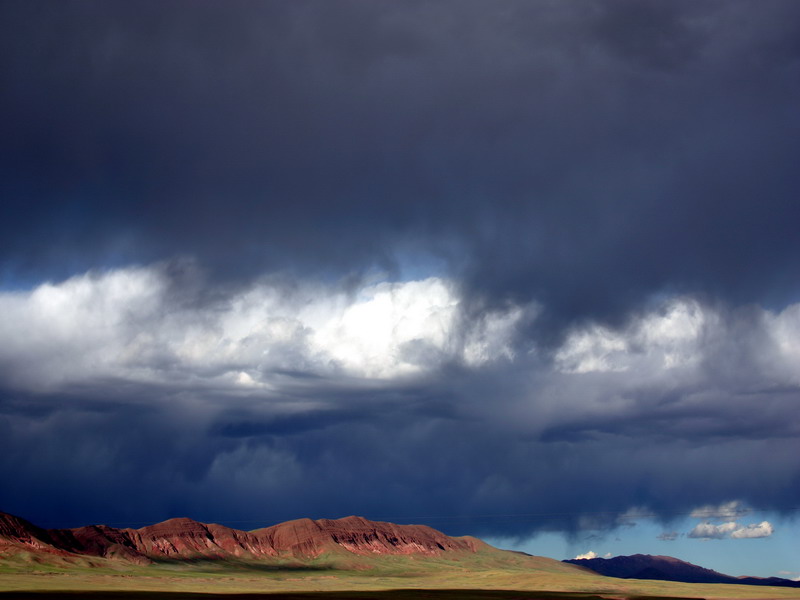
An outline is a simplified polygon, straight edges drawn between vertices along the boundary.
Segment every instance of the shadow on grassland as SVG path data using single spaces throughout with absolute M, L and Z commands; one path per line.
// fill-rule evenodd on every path
M 249 571 L 269 573 L 278 572 L 320 572 L 336 570 L 335 566 L 331 564 L 323 564 L 283 563 L 273 564 L 256 561 L 240 560 L 228 558 L 198 557 L 175 559 L 153 559 L 154 566 L 168 568 L 173 567 L 180 570 L 185 570 L 189 567 L 196 571 L 218 571 L 223 569 L 227 571 Z M 207 594 L 202 596 L 207 599 Z
M 0 600 L 76 600 L 80 599 L 95 600 L 416 600 L 420 599 L 437 600 L 610 600 L 606 597 L 592 594 L 536 591 L 445 589 L 403 589 L 399 590 L 367 591 L 297 592 L 231 594 L 178 592 L 102 591 L 58 591 L 0 592 Z M 701 600 L 684 598 L 678 599 L 659 596 L 631 596 L 629 600 Z

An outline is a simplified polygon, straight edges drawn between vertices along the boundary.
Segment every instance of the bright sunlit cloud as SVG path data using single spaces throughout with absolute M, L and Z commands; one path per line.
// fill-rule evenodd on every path
M 733 521 L 717 524 L 713 524 L 709 522 L 698 523 L 688 534 L 688 538 L 711 539 L 723 539 L 727 538 L 738 539 L 745 539 L 769 537 L 773 534 L 774 530 L 773 526 L 767 520 L 757 524 L 741 525 Z
M 62 282 L 44 284 L 28 292 L 0 293 L 0 334 L 7 342 L 0 351 L 0 362 L 17 365 L 10 374 L 20 385 L 39 388 L 106 377 L 143 381 L 167 381 L 174 378 L 190 378 L 249 388 L 266 382 L 276 369 L 369 378 L 391 378 L 428 371 L 448 361 L 462 361 L 474 367 L 513 356 L 512 342 L 516 324 L 528 314 L 524 308 L 514 307 L 507 311 L 487 313 L 482 319 L 466 324 L 461 321 L 459 295 L 451 283 L 438 277 L 416 281 L 367 284 L 353 292 L 305 281 L 292 286 L 264 280 L 229 295 L 205 303 L 175 288 L 160 267 L 142 267 L 79 275 Z
M 731 538 L 738 539 L 760 538 L 772 536 L 774 529 L 771 523 L 767 521 L 763 521 L 757 524 L 751 524 L 737 529 L 731 533 Z
M 699 357 L 699 342 L 704 328 L 714 323 L 714 315 L 695 301 L 687 299 L 676 299 L 668 304 L 665 309 L 638 317 L 625 330 L 619 331 L 598 325 L 593 325 L 573 331 L 557 354 L 556 359 L 559 369 L 567 373 L 622 372 L 638 367 L 665 369 L 695 364 Z

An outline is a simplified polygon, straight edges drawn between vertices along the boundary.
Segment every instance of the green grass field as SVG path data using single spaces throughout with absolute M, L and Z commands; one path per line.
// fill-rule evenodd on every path
M 490 599 L 619 600 L 629 598 L 707 598 L 800 599 L 800 589 L 736 585 L 700 584 L 606 578 L 551 559 L 491 552 L 443 558 L 384 556 L 346 563 L 340 556 L 304 561 L 287 560 L 271 564 L 243 561 L 196 560 L 189 562 L 164 562 L 149 566 L 133 566 L 127 563 L 98 559 L 78 559 L 41 562 L 37 556 L 0 557 L 0 600 L 21 598 L 149 600 L 189 600 L 283 598 L 328 600 L 376 598 L 390 600 L 411 598 L 452 599 Z

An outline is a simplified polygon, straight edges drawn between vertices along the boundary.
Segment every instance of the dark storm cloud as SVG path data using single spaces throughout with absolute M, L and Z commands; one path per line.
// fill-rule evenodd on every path
M 738 301 L 784 302 L 797 287 L 790 274 L 799 244 L 792 230 L 800 184 L 793 158 L 798 155 L 798 5 L 793 2 L 624 2 L 586 4 L 529 2 L 439 4 L 352 2 L 193 3 L 191 10 L 179 3 L 5 3 L 3 46 L 3 257 L 7 280 L 66 275 L 89 266 L 153 260 L 176 255 L 194 255 L 218 277 L 236 278 L 282 268 L 346 273 L 374 265 L 391 268 L 405 249 L 443 258 L 460 273 L 479 306 L 515 299 L 540 299 L 552 316 L 538 325 L 557 329 L 577 317 L 617 318 L 650 294 L 674 290 L 720 294 Z
M 792 350 L 781 347 L 781 335 L 795 336 L 797 306 L 780 315 L 763 315 L 751 310 L 722 313 L 705 306 L 707 324 L 678 349 L 688 363 L 665 369 L 658 353 L 675 351 L 673 337 L 642 345 L 638 331 L 657 332 L 664 322 L 646 320 L 619 333 L 629 348 L 621 362 L 587 372 L 563 371 L 565 357 L 554 363 L 530 355 L 473 366 L 452 360 L 405 377 L 374 379 L 328 374 L 309 377 L 260 373 L 267 386 L 235 385 L 216 378 L 227 358 L 208 351 L 189 379 L 180 377 L 183 367 L 144 351 L 151 363 L 117 364 L 117 379 L 83 375 L 84 383 L 50 383 L 50 390 L 30 391 L 23 382 L 0 393 L 0 479 L 15 483 L 3 489 L 3 508 L 38 522 L 68 525 L 100 520 L 126 524 L 147 523 L 179 514 L 249 528 L 299 516 L 334 517 L 355 513 L 378 519 L 426 522 L 452 533 L 519 536 L 545 530 L 570 532 L 603 531 L 630 524 L 620 514 L 636 506 L 668 523 L 678 514 L 729 501 L 777 512 L 792 509 L 800 482 L 795 445 L 800 432 L 794 414 L 800 396 Z M 76 378 L 84 367 L 61 368 L 62 353 L 27 375 L 38 384 L 37 373 L 69 371 Z M 155 324 L 137 323 L 146 331 L 172 327 L 158 319 Z M 561 352 L 576 346 L 582 353 L 587 344 L 568 341 Z M 152 383 L 131 381 L 147 372 Z M 241 357 L 233 369 L 250 369 Z M 580 364 L 592 365 L 592 356 L 582 356 Z M 53 490 L 59 490 L 58 506 L 52 505 Z M 298 337 L 295 355 L 305 352 Z
M 800 487 L 797 452 L 796 308 L 778 312 L 797 298 L 800 125 L 800 5 L 796 2 L 328 2 L 161 2 L 3 2 L 0 6 L 0 193 L 0 274 L 4 288 L 33 288 L 43 280 L 80 276 L 28 294 L 0 292 L 0 480 L 4 481 L 1 507 L 48 526 L 104 521 L 144 523 L 178 515 L 255 527 L 293 517 L 363 516 L 429 522 L 452 533 L 523 535 L 532 531 L 605 529 L 620 524 L 614 513 L 641 505 L 663 516 L 733 500 L 780 511 L 794 504 Z M 398 277 L 414 260 L 454 283 L 445 293 L 432 281 L 390 292 L 434 300 L 394 310 L 433 316 L 413 339 L 393 338 L 380 353 L 355 345 L 336 304 L 355 306 L 375 265 Z M 691 314 L 674 326 L 661 300 L 677 296 L 708 317 L 695 333 Z M 306 305 L 332 317 L 319 323 L 299 310 Z M 309 292 L 308 281 L 336 282 Z M 609 324 L 599 333 L 584 324 Z
M 747 412 L 747 407 L 688 410 L 671 418 L 665 429 L 657 411 L 644 408 L 632 420 L 585 427 L 583 436 L 552 436 L 546 424 L 554 418 L 534 403 L 527 403 L 527 418 L 508 422 L 504 416 L 520 398 L 494 397 L 489 405 L 480 388 L 496 380 L 498 373 L 466 374 L 460 385 L 431 382 L 417 393 L 417 399 L 451 397 L 451 414 L 433 418 L 422 406 L 393 402 L 332 402 L 325 416 L 311 411 L 290 418 L 277 414 L 267 399 L 184 394 L 152 385 L 133 390 L 127 401 L 111 388 L 93 392 L 115 397 L 106 411 L 94 410 L 102 398 L 89 401 L 55 395 L 24 398 L 26 402 L 50 405 L 46 419 L 4 402 L 0 425 L 3 435 L 2 478 L 15 483 L 4 491 L 4 508 L 40 522 L 76 524 L 100 520 L 119 523 L 146 523 L 179 514 L 251 528 L 298 516 L 333 517 L 354 513 L 381 519 L 428 522 L 449 532 L 521 536 L 539 530 L 576 531 L 617 527 L 619 512 L 628 506 L 644 506 L 668 520 L 672 515 L 725 498 L 738 498 L 761 508 L 786 509 L 797 494 L 796 435 L 786 435 L 785 410 L 796 404 L 798 396 L 773 401 L 772 434 L 749 436 L 718 424 Z M 590 380 L 572 391 L 591 395 L 595 382 Z M 647 401 L 657 404 L 659 389 L 653 389 Z M 51 492 L 58 489 L 59 505 L 54 509 Z M 316 389 L 315 400 L 325 400 L 325 389 Z M 148 410 L 140 410 L 141 398 L 148 398 Z

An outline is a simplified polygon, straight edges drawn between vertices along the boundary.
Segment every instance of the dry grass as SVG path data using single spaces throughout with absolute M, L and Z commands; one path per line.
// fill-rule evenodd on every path
M 77 561 L 70 563 L 38 563 L 31 557 L 0 558 L 0 600 L 23 598 L 77 598 L 131 600 L 177 600 L 194 599 L 233 598 L 240 594 L 300 599 L 335 600 L 345 598 L 397 600 L 409 598 L 466 599 L 534 599 L 589 600 L 651 597 L 668 598 L 687 598 L 800 600 L 800 589 L 735 585 L 685 583 L 607 578 L 550 559 L 487 552 L 444 559 L 409 557 L 377 557 L 354 568 L 322 559 L 303 562 L 291 561 L 268 565 L 252 562 L 197 561 L 190 563 L 165 563 L 148 567 L 139 567 L 112 561 Z

